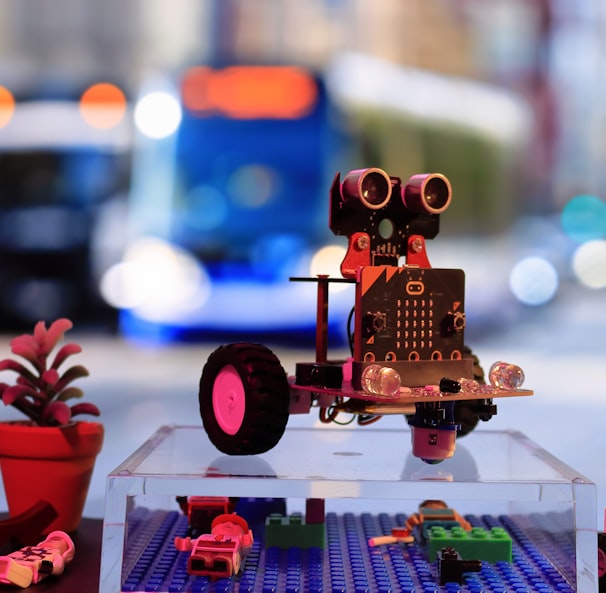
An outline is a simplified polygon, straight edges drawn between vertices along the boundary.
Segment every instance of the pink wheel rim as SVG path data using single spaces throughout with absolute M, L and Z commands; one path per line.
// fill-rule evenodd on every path
M 212 398 L 213 411 L 215 418 L 220 428 L 227 434 L 232 435 L 236 434 L 242 425 L 244 419 L 246 398 L 243 384 L 239 375 L 235 368 L 231 365 L 227 365 L 218 372 L 213 385 Z

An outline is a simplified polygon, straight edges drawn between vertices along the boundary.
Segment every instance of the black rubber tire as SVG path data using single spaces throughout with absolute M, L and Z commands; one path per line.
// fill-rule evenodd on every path
M 252 455 L 265 452 L 273 448 L 281 439 L 288 421 L 290 400 L 288 378 L 278 359 L 271 350 L 261 344 L 245 343 L 236 343 L 221 346 L 210 355 L 204 367 L 200 381 L 199 392 L 200 413 L 204 427 L 212 443 L 222 452 L 229 455 Z M 217 421 L 213 407 L 213 386 L 220 371 L 229 365 L 235 369 L 241 381 L 244 392 L 245 402 L 244 416 L 240 426 L 235 434 L 229 434 L 222 429 Z
M 477 414 L 474 410 L 472 404 L 466 401 L 456 401 L 454 408 L 454 418 L 456 423 L 460 425 L 457 431 L 457 439 L 466 436 L 474 430 L 479 422 L 479 418 Z

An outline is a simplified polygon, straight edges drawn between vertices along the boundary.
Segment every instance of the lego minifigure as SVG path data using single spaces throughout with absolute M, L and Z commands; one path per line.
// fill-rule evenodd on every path
M 176 537 L 174 544 L 179 551 L 187 551 L 191 553 L 188 561 L 188 573 L 193 575 L 208 576 L 214 579 L 232 576 L 240 571 L 242 559 L 248 555 L 253 543 L 253 534 L 245 520 L 234 513 L 221 514 L 213 520 L 210 534 L 204 534 L 194 539 L 190 537 Z
M 0 583 L 17 585 L 24 588 L 36 583 L 48 576 L 62 574 L 67 564 L 72 561 L 75 553 L 75 547 L 73 541 L 64 531 L 52 531 L 45 540 L 34 546 L 26 546 L 5 556 L 0 557 Z

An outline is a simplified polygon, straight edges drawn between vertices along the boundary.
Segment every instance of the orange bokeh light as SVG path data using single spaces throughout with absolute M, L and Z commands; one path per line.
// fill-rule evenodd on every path
M 300 68 L 292 66 L 232 66 L 220 71 L 200 66 L 189 69 L 184 76 L 182 84 L 183 103 L 188 110 L 199 115 L 206 115 L 216 112 L 235 119 L 254 119 L 259 118 L 282 119 L 293 119 L 303 117 L 311 111 L 317 99 L 318 90 L 316 83 L 309 73 Z
M 126 97 L 120 88 L 113 84 L 109 83 L 98 83 L 89 87 L 82 95 L 80 101 L 80 109 L 82 116 L 87 123 L 91 126 L 98 129 L 108 129 L 113 127 L 119 123 L 126 114 L 127 106 Z
M 14 114 L 15 108 L 15 100 L 13 95 L 6 87 L 0 86 L 0 128 L 6 126 L 9 122 Z
M 214 107 L 209 96 L 209 87 L 214 71 L 207 67 L 200 66 L 190 68 L 185 74 L 182 81 L 182 98 L 184 106 L 190 111 L 199 113 L 207 111 L 211 111 Z

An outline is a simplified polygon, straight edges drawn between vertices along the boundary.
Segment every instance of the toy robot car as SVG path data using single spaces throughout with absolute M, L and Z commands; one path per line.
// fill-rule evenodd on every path
M 209 438 L 220 451 L 233 455 L 264 453 L 274 447 L 283 435 L 290 413 L 307 413 L 315 406 L 323 423 L 335 421 L 339 412 L 354 414 L 360 424 L 368 424 L 386 414 L 405 414 L 411 429 L 413 454 L 431 464 L 453 456 L 456 437 L 469 433 L 480 420 L 488 420 L 497 412 L 493 398 L 533 394 L 520 388 L 525 376 L 519 367 L 499 361 L 491 367 L 489 384 L 485 383 L 482 368 L 465 344 L 464 271 L 457 269 L 439 269 L 430 267 L 425 241 L 438 235 L 440 215 L 451 203 L 451 184 L 442 174 L 413 175 L 405 184 L 376 167 L 352 171 L 342 179 L 336 174 L 330 190 L 330 230 L 348 238 L 348 248 L 341 265 L 342 277 L 291 278 L 291 280 L 317 282 L 316 361 L 297 363 L 294 377 L 288 377 L 275 354 L 261 344 L 239 343 L 222 346 L 210 355 L 201 375 L 199 397 L 202 421 Z M 328 288 L 334 282 L 355 282 L 355 304 L 352 312 L 353 330 L 350 334 L 352 357 L 346 360 L 332 361 L 327 358 Z

